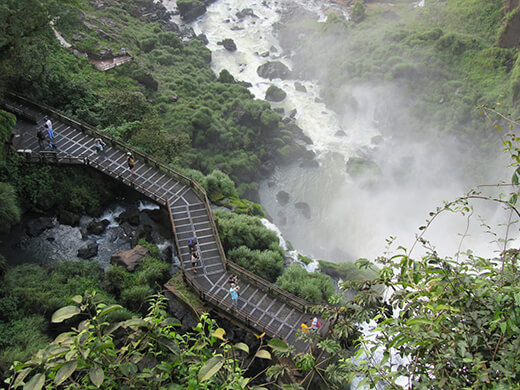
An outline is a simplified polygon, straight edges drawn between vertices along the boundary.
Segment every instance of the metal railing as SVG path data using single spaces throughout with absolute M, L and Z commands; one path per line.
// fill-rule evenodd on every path
M 226 270 L 230 269 L 246 278 L 258 287 L 276 295 L 281 298 L 287 303 L 304 312 L 308 312 L 312 304 L 288 292 L 283 290 L 269 282 L 234 263 L 228 261 L 220 239 L 206 192 L 197 182 L 171 167 L 167 166 L 150 155 L 135 148 L 125 142 L 104 133 L 92 126 L 80 121 L 68 117 L 49 106 L 32 100 L 10 90 L 7 95 L 26 104 L 34 107 L 46 114 L 81 131 L 82 133 L 102 138 L 114 147 L 123 151 L 130 151 L 137 157 L 141 158 L 145 163 L 156 167 L 192 189 L 204 205 L 209 219 L 210 224 L 221 259 Z M 94 160 L 89 160 L 86 156 L 69 157 L 61 156 L 55 152 L 40 152 L 39 158 L 43 158 L 48 163 L 72 163 L 65 160 L 73 161 L 87 158 L 85 164 L 93 166 L 106 173 L 108 168 L 103 167 Z M 172 225 L 172 229 L 175 229 L 171 207 L 167 199 L 159 197 L 150 191 L 130 180 L 124 180 L 120 175 L 115 176 L 133 188 L 139 187 L 141 192 L 152 199 L 159 201 L 168 208 Z M 31 117 L 27 110 L 8 106 L 23 115 Z M 175 239 L 180 258 L 180 247 L 175 230 L 173 231 Z

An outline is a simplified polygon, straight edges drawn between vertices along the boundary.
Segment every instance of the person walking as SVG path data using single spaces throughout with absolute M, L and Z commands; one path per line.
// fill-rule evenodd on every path
M 45 136 L 40 127 L 37 127 L 36 132 L 36 134 L 38 141 L 40 151 L 46 150 L 45 149 Z
M 102 154 L 106 145 L 106 143 L 100 138 L 96 138 L 95 141 L 95 145 L 96 151 L 98 154 Z
M 236 284 L 232 284 L 229 290 L 231 297 L 235 310 L 239 311 L 238 310 L 238 303 L 239 293 L 240 287 Z
M 46 120 L 44 124 L 44 128 L 46 129 L 49 140 L 49 141 L 53 141 L 55 137 L 54 133 L 53 132 L 52 123 L 49 118 L 45 117 Z
M 195 274 L 196 272 L 197 274 L 197 268 L 199 264 L 199 256 L 197 252 L 195 250 L 193 253 L 192 251 L 191 258 L 192 268 Z
M 197 251 L 197 239 L 193 237 L 188 240 L 189 253 L 192 254 L 192 253 Z
M 126 160 L 128 164 L 130 170 L 132 174 L 132 176 L 135 172 L 135 159 L 132 154 L 131 152 L 127 152 L 127 155 Z

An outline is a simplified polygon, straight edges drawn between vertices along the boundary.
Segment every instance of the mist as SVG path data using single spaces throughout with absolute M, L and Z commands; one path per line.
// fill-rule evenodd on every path
M 410 249 L 429 214 L 446 201 L 451 201 L 461 196 L 478 184 L 496 183 L 509 178 L 507 157 L 502 152 L 498 138 L 487 143 L 497 147 L 487 149 L 488 156 L 482 156 L 468 126 L 466 139 L 457 138 L 446 131 L 441 123 L 427 123 L 411 109 L 416 100 L 404 92 L 407 74 L 392 83 L 388 81 L 336 86 L 334 99 L 324 99 L 320 86 L 328 83 L 328 75 L 334 74 L 334 58 L 319 53 L 336 50 L 333 41 L 318 42 L 315 36 L 305 36 L 305 42 L 315 47 L 314 63 L 308 63 L 308 56 L 298 54 L 303 37 L 286 35 L 272 27 L 287 15 L 298 20 L 304 15 L 323 21 L 332 2 L 285 1 L 276 3 L 253 3 L 242 0 L 228 0 L 213 2 L 204 16 L 192 25 L 197 34 L 205 33 L 212 53 L 212 67 L 216 74 L 226 68 L 236 79 L 252 83 L 250 90 L 258 99 L 264 99 L 267 88 L 274 85 L 284 90 L 288 95 L 281 103 L 272 103 L 272 108 L 294 113 L 296 123 L 312 140 L 319 168 L 303 168 L 298 161 L 286 166 L 279 166 L 272 175 L 259 183 L 260 202 L 286 239 L 302 254 L 316 258 L 339 262 L 365 257 L 371 259 L 384 254 L 388 238 L 393 236 L 400 245 Z M 500 207 L 479 201 L 471 218 L 471 226 L 460 250 L 471 248 L 485 256 L 492 255 L 501 247 L 491 242 L 495 237 L 482 232 L 479 214 L 498 232 L 502 228 L 496 225 L 507 220 Z M 442 215 L 424 234 L 441 256 L 453 256 L 459 251 L 460 237 L 467 229 L 465 217 Z M 261 79 L 255 70 L 265 61 L 281 61 L 294 71 L 292 79 Z M 379 173 L 357 177 L 347 172 L 346 165 L 351 157 L 361 158 L 376 165 Z M 217 43 L 226 38 L 232 38 L 238 50 L 230 53 Z M 240 18 L 235 15 L 245 8 L 251 8 L 256 17 Z M 276 199 L 280 190 L 289 194 L 289 202 L 283 205 Z M 295 89 L 295 80 L 304 85 L 305 91 Z M 428 77 L 417 63 L 415 72 Z M 437 104 L 450 104 L 448 99 Z M 470 125 L 460 122 L 461 127 Z
M 453 201 L 479 184 L 493 184 L 510 177 L 507 157 L 501 150 L 498 137 L 493 159 L 481 156 L 471 142 L 463 142 L 452 135 L 443 133 L 441 128 L 428 134 L 416 128 L 395 128 L 396 123 L 383 115 L 390 112 L 401 124 L 411 117 L 408 107 L 410 98 L 401 94 L 397 86 L 365 85 L 345 88 L 357 103 L 354 108 L 350 105 L 339 115 L 340 127 L 347 133 L 345 137 L 322 136 L 328 129 L 318 128 L 308 133 L 315 142 L 320 168 L 301 168 L 296 164 L 278 169 L 274 176 L 261 185 L 261 202 L 288 240 L 303 253 L 314 257 L 340 262 L 364 257 L 371 259 L 384 255 L 389 237 L 396 237 L 396 243 L 410 249 L 430 213 L 442 206 L 444 201 Z M 483 220 L 499 235 L 503 233 L 502 225 L 507 219 L 507 215 L 498 203 L 478 201 L 472 204 L 475 208 L 468 227 L 468 218 L 451 213 L 442 214 L 423 235 L 440 255 L 454 257 L 457 252 L 470 249 L 482 256 L 492 256 L 504 248 L 495 241 L 496 237 L 486 232 L 489 228 L 481 226 Z M 381 173 L 354 177 L 346 172 L 345 162 L 351 157 L 361 157 L 376 164 Z M 276 201 L 276 195 L 281 190 L 290 194 L 289 205 L 283 206 Z M 311 215 L 308 219 L 294 205 L 299 202 L 306 202 L 310 207 Z M 416 254 L 424 253 L 419 244 L 415 250 Z M 364 137 L 372 141 L 356 143 Z M 481 159 L 489 161 L 483 165 Z

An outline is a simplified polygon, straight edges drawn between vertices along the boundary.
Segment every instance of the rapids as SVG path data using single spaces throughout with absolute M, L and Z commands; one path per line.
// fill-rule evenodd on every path
M 277 167 L 273 175 L 260 183 L 259 194 L 261 203 L 285 238 L 299 251 L 307 256 L 339 262 L 364 257 L 372 259 L 384 253 L 388 237 L 397 236 L 399 244 L 409 248 L 413 245 L 419 226 L 423 225 L 430 212 L 447 201 L 457 198 L 479 182 L 469 185 L 461 179 L 468 177 L 458 162 L 471 156 L 462 156 L 448 138 L 434 147 L 426 142 L 422 144 L 403 144 L 403 140 L 394 140 L 388 132 L 381 138 L 380 118 L 375 112 L 387 109 L 390 101 L 398 98 L 376 86 L 350 90 L 360 108 L 349 118 L 339 117 L 320 101 L 320 87 L 312 80 L 267 80 L 258 76 L 256 69 L 267 61 L 278 60 L 293 68 L 288 53 L 284 53 L 276 37 L 273 25 L 279 21 L 282 8 L 288 1 L 274 1 L 218 0 L 208 6 L 207 13 L 190 25 L 197 34 L 204 33 L 209 41 L 208 47 L 212 52 L 212 66 L 216 74 L 225 68 L 237 79 L 252 83 L 251 91 L 258 99 L 264 99 L 267 88 L 273 84 L 287 92 L 287 98 L 279 103 L 272 103 L 273 108 L 283 108 L 286 114 L 295 108 L 297 125 L 314 141 L 310 148 L 317 154 L 320 168 L 301 168 L 297 162 L 287 166 Z M 463 217 L 452 215 L 440 218 L 442 222 L 428 229 L 426 238 L 434 244 L 439 254 L 453 257 L 459 249 L 460 235 L 466 232 L 466 221 Z M 363 157 L 375 162 L 383 174 L 377 179 L 356 180 L 346 172 L 345 164 L 351 157 Z M 494 238 L 483 236 L 478 222 L 470 227 L 464 242 L 469 247 L 489 255 L 501 249 L 500 245 L 488 243 Z M 294 0 L 297 5 L 315 13 L 317 20 L 322 21 L 326 19 L 326 10 L 336 5 L 325 1 Z M 233 39 L 238 51 L 230 52 L 217 43 L 227 38 Z M 282 190 L 290 195 L 289 204 L 283 206 L 278 203 L 276 196 Z M 300 201 L 309 204 L 310 216 L 305 216 L 297 206 Z M 487 212 L 486 218 L 504 217 L 500 211 L 493 209 Z M 165 7 L 175 10 L 175 1 L 164 0 Z M 296 90 L 295 81 L 305 85 L 306 93 Z M 239 17 L 237 13 L 250 8 L 249 16 Z M 425 2 L 419 1 L 414 5 L 421 8 Z

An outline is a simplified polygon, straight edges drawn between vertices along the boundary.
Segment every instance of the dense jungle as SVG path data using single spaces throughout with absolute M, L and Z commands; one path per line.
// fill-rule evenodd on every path
M 308 138 L 287 112 L 273 108 L 269 99 L 257 99 L 250 91 L 251 85 L 223 69 L 216 75 L 206 37 L 171 17 L 188 22 L 204 14 L 212 1 L 177 0 L 174 15 L 159 0 L 5 0 L 0 7 L 0 100 L 11 90 L 50 106 L 148 154 L 196 180 L 208 194 L 227 259 L 309 302 L 309 311 L 332 324 L 327 334 L 301 332 L 310 349 L 298 354 L 282 340 L 244 332 L 207 308 L 172 269 L 148 235 L 138 241 L 149 252 L 133 272 L 115 264 L 104 269 L 94 260 L 64 261 L 48 266 L 0 255 L 0 371 L 3 388 L 43 389 L 101 388 L 112 389 L 348 389 L 352 388 L 433 389 L 520 389 L 520 294 L 517 237 L 520 161 L 518 129 L 520 81 L 520 3 L 516 0 L 366 0 L 326 2 L 327 16 L 322 22 L 288 0 L 276 29 L 281 45 L 294 65 L 293 79 L 314 80 L 320 87 L 322 101 L 348 123 L 362 104 L 353 92 L 378 83 L 378 100 L 390 102 L 376 115 L 383 128 L 399 128 L 404 132 L 392 136 L 437 139 L 448 134 L 461 151 L 460 164 L 469 166 L 473 177 L 484 178 L 486 165 L 501 164 L 511 178 L 474 188 L 442 203 L 427 215 L 410 248 L 399 247 L 392 236 L 387 241 L 387 250 L 375 258 L 339 263 L 320 259 L 314 273 L 304 267 L 315 260 L 299 253 L 297 261 L 287 261 L 290 247 L 284 247 L 276 233 L 264 226 L 259 218 L 268 217 L 259 202 L 258 185 L 277 166 L 309 158 Z M 29 165 L 10 149 L 11 133 L 21 119 L 0 107 L 0 240 L 5 241 L 11 231 L 23 230 L 29 217 L 99 216 L 113 200 L 129 196 L 127 188 L 95 173 L 72 167 Z M 505 212 L 501 232 L 489 232 L 501 250 L 493 257 L 469 250 L 442 258 L 423 234 L 450 212 L 477 219 L 479 202 L 498 204 Z M 189 327 L 170 312 L 162 288 L 169 282 L 201 313 Z M 98 68 L 102 61 L 126 57 L 132 60 L 104 72 Z M 354 160 L 356 175 L 375 169 L 367 160 Z M 268 94 L 284 94 L 274 86 Z

